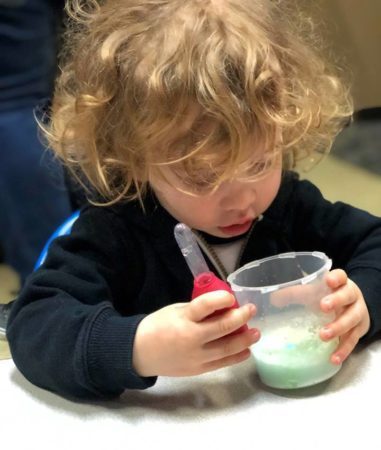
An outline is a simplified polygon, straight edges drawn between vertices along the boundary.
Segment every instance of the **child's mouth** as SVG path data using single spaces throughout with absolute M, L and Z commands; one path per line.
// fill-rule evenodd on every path
M 224 227 L 218 227 L 219 230 L 223 233 L 227 235 L 232 236 L 243 234 L 247 232 L 250 228 L 253 222 L 253 220 L 251 219 L 241 224 L 235 224 Z

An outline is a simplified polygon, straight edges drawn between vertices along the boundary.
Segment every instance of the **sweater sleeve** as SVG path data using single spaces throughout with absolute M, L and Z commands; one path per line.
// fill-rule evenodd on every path
M 314 185 L 307 181 L 296 181 L 291 200 L 293 207 L 288 209 L 293 211 L 294 216 L 289 233 L 297 250 L 319 250 L 324 252 L 333 260 L 333 268 L 341 268 L 345 270 L 350 278 L 360 287 L 367 305 L 371 320 L 371 327 L 364 340 L 372 337 L 381 330 L 381 219 L 364 211 L 341 202 L 332 203 L 324 199 L 320 192 Z
M 114 306 L 119 297 L 126 296 L 124 302 L 131 302 L 137 282 L 131 283 L 135 288 L 130 288 L 128 280 L 138 280 L 142 264 L 132 239 L 126 240 L 126 230 L 110 211 L 100 208 L 88 207 L 81 214 L 74 226 L 71 235 L 56 239 L 51 245 L 44 265 L 29 277 L 12 309 L 7 330 L 7 336 L 15 364 L 28 380 L 39 386 L 68 397 L 85 398 L 108 398 L 120 395 L 126 388 L 143 389 L 153 385 L 156 378 L 141 378 L 134 370 L 132 364 L 132 351 L 136 328 L 145 315 L 137 314 L 121 315 Z

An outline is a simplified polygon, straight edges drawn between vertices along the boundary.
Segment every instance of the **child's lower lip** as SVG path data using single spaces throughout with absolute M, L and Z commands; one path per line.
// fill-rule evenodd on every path
M 224 234 L 232 236 L 235 235 L 243 234 L 249 230 L 251 226 L 253 221 L 251 220 L 250 220 L 242 224 L 235 224 L 230 226 L 224 227 L 219 227 L 219 230 L 223 232 Z

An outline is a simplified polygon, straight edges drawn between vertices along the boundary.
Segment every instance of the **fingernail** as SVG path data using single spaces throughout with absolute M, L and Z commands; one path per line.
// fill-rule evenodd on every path
M 260 333 L 258 329 L 254 328 L 252 329 L 249 330 L 249 331 L 253 337 L 257 340 L 259 339 L 260 335 Z
M 333 363 L 338 365 L 341 364 L 342 360 L 342 359 L 339 355 L 335 355 L 332 359 L 332 361 Z
M 255 313 L 256 309 L 255 305 L 251 303 L 248 303 L 248 307 L 250 314 L 251 314 Z
M 322 329 L 322 330 L 324 337 L 328 339 L 332 337 L 333 336 L 333 332 L 330 328 L 326 327 Z
M 327 299 L 323 299 L 323 304 L 325 305 L 326 309 L 330 310 L 332 307 L 332 300 L 329 298 L 325 298 Z

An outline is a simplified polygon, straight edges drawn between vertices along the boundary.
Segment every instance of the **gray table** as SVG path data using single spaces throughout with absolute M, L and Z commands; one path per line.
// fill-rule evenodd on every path
M 1 449 L 5 440 L 14 448 L 43 450 L 52 449 L 108 449 L 182 449 L 254 449 L 311 450 L 381 448 L 381 422 L 380 418 L 381 382 L 381 340 L 353 353 L 339 373 L 329 381 L 313 387 L 291 391 L 278 391 L 267 388 L 258 381 L 252 359 L 234 367 L 196 377 L 180 378 L 160 378 L 154 387 L 145 391 L 128 391 L 119 400 L 93 403 L 72 402 L 31 385 L 18 371 L 11 360 L 0 361 Z

